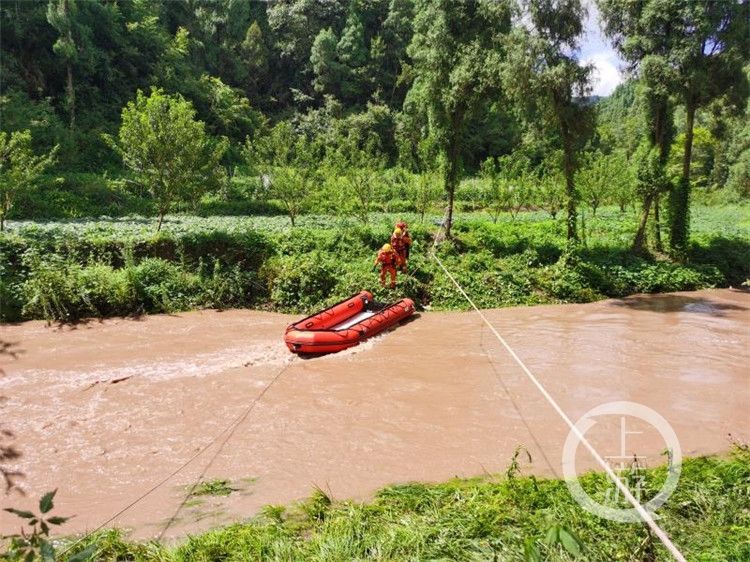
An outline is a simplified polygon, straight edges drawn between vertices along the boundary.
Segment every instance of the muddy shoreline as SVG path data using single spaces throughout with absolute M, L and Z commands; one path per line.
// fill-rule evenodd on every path
M 173 538 L 251 516 L 263 505 L 285 503 L 306 497 L 316 485 L 337 498 L 363 499 L 385 484 L 415 480 L 430 481 L 504 471 L 516 445 L 523 444 L 534 459 L 524 472 L 559 477 L 565 426 L 476 315 L 470 312 L 427 312 L 408 323 L 344 353 L 308 360 L 293 359 L 280 339 L 292 316 L 249 310 L 229 310 L 104 320 L 68 327 L 49 327 L 38 321 L 0 327 L 0 340 L 13 343 L 18 358 L 2 357 L 0 420 L 15 433 L 15 443 L 22 455 L 15 467 L 26 475 L 21 482 L 29 497 L 2 496 L 2 506 L 22 507 L 46 491 L 58 487 L 58 512 L 77 515 L 63 528 L 67 534 L 94 528 L 185 462 L 236 419 L 283 368 L 283 372 L 207 468 L 216 450 L 211 447 L 161 488 L 112 523 L 142 538 L 158 535 L 184 498 L 185 490 L 204 470 L 207 478 L 228 478 L 236 491 L 224 498 L 204 498 L 183 509 L 165 536 Z M 728 435 L 750 439 L 750 293 L 723 289 L 690 293 L 638 296 L 587 304 L 512 308 L 487 311 L 490 320 L 574 420 L 597 404 L 615 400 L 637 401 L 657 410 L 675 429 L 685 455 L 715 454 L 729 448 Z M 663 443 L 643 427 L 630 447 L 656 465 Z M 605 455 L 614 446 L 604 423 L 591 440 Z M 18 530 L 13 516 L 0 514 L 0 534 Z M 580 455 L 581 468 L 593 468 L 593 461 Z

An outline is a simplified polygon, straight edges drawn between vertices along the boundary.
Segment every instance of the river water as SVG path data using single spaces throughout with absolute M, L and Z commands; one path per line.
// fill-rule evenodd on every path
M 559 477 L 567 427 L 474 312 L 428 312 L 349 351 L 314 359 L 294 359 L 280 340 L 291 316 L 247 310 L 148 316 L 140 319 L 113 319 L 59 328 L 35 322 L 0 327 L 0 340 L 11 343 L 18 356 L 0 358 L 5 375 L 0 378 L 0 422 L 15 435 L 5 439 L 22 453 L 13 467 L 25 474 L 20 482 L 29 496 L 0 496 L 3 506 L 23 507 L 46 491 L 58 487 L 57 514 L 76 515 L 62 530 L 67 533 L 95 528 L 208 446 L 193 462 L 111 524 L 131 529 L 140 538 L 158 535 L 173 516 L 165 537 L 174 537 L 249 517 L 265 504 L 290 502 L 306 497 L 316 485 L 336 498 L 365 499 L 383 485 L 411 481 L 438 481 L 505 471 L 515 448 L 522 443 L 532 460 L 523 455 L 522 472 Z M 592 303 L 489 310 L 487 316 L 573 421 L 598 404 L 626 400 L 649 406 L 665 418 L 677 434 L 684 455 L 726 452 L 732 439 L 750 440 L 750 294 L 732 289 L 634 297 Z M 612 416 L 587 435 L 603 456 L 638 455 L 646 465 L 660 464 L 664 442 L 653 428 L 630 424 L 627 444 L 611 432 L 622 422 Z M 174 516 L 190 485 L 200 476 L 227 479 L 234 491 L 230 496 L 191 501 Z M 1 513 L 0 534 L 18 530 L 12 515 Z M 225 430 L 277 379 L 232 433 Z M 595 468 L 594 461 L 581 451 L 576 458 L 580 470 Z

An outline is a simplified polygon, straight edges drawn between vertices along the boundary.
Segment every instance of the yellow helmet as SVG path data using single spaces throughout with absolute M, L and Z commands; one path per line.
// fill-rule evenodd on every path
M 383 245 L 382 250 L 382 251 L 386 252 L 390 252 L 392 250 L 392 246 L 389 244 L 387 243 Z
M 402 230 L 401 228 L 397 228 L 394 230 L 394 234 L 397 236 L 401 236 L 402 234 Z

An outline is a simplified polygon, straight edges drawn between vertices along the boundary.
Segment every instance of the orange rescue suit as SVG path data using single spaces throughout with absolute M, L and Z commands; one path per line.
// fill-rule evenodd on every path
M 380 250 L 375 261 L 375 265 L 380 264 L 381 268 L 380 277 L 381 286 L 385 286 L 385 280 L 386 274 L 390 274 L 390 288 L 395 288 L 396 278 L 396 267 L 400 264 L 401 260 L 400 256 L 394 250 L 388 251 Z
M 402 270 L 406 271 L 407 260 L 409 255 L 409 249 L 412 241 L 408 233 L 404 232 L 400 237 L 394 233 L 391 237 L 390 244 L 399 256 Z

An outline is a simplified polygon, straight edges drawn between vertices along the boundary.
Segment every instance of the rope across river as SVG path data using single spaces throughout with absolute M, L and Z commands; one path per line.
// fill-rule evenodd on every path
M 675 545 L 667 534 L 656 522 L 653 517 L 632 494 L 630 490 L 615 473 L 610 466 L 587 439 L 536 377 L 487 318 L 485 314 L 481 311 L 459 283 L 446 267 L 436 252 L 439 238 L 443 226 L 442 223 L 435 236 L 429 255 L 436 263 L 460 293 L 466 300 L 521 369 L 565 423 L 594 458 L 617 488 L 635 509 L 641 518 L 661 541 L 673 558 L 679 562 L 686 562 L 685 557 Z
M 441 223 L 428 254 L 429 258 L 433 259 L 451 282 L 474 310 L 496 338 L 542 395 L 589 452 L 629 503 L 633 506 L 643 521 L 659 539 L 674 559 L 680 562 L 686 562 L 685 558 L 666 533 L 656 522 L 653 517 L 640 503 L 562 409 L 555 400 L 479 308 L 447 268 L 436 252 L 443 226 Z M 236 431 L 252 412 L 258 403 L 291 365 L 291 360 L 277 372 L 245 409 L 205 445 L 173 471 L 153 486 L 87 534 L 70 544 L 61 554 L 66 553 L 92 535 L 105 527 L 149 496 L 192 463 L 207 450 L 221 440 L 220 444 L 157 537 L 162 537 L 176 519 L 197 486 Z
M 145 492 L 136 498 L 94 529 L 69 545 L 62 551 L 60 555 L 67 553 L 74 547 L 105 527 L 138 504 L 164 485 L 175 476 L 190 465 L 200 456 L 225 436 L 217 450 L 203 469 L 199 477 L 193 484 L 175 512 L 170 518 L 157 537 L 161 538 L 175 520 L 200 481 L 238 428 L 247 418 L 259 402 L 270 389 L 281 377 L 293 363 L 293 358 L 277 372 L 245 409 L 207 443 L 196 451 L 191 457 Z

